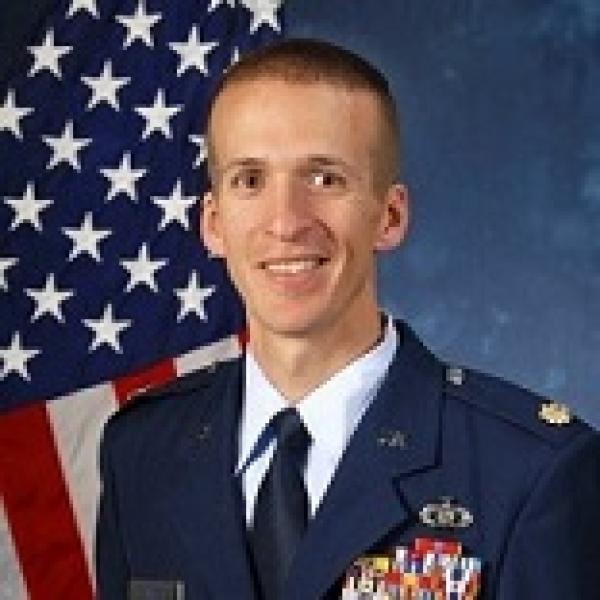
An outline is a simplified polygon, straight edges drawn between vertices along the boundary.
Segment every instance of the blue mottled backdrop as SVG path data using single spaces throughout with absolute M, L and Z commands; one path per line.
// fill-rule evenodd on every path
M 287 0 L 287 34 L 329 39 L 366 55 L 388 74 L 401 106 L 405 152 L 403 172 L 412 190 L 413 216 L 411 236 L 405 246 L 382 262 L 381 285 L 385 307 L 410 321 L 430 346 L 446 359 L 473 366 L 514 381 L 569 404 L 590 422 L 600 427 L 600 6 L 599 0 Z

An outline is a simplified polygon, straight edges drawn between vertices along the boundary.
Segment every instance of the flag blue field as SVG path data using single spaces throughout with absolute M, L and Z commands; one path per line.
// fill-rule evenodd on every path
M 93 594 L 93 529 L 99 486 L 96 470 L 96 450 L 101 428 L 110 414 L 139 390 L 240 352 L 237 337 L 243 326 L 241 306 L 220 262 L 207 254 L 199 235 L 199 200 L 207 187 L 204 129 L 208 100 L 221 74 L 244 53 L 277 37 L 282 29 L 278 1 L 233 0 L 72 0 L 34 4 L 35 16 L 8 7 L 0 17 L 29 19 L 27 25 L 14 21 L 13 47 L 4 50 L 13 60 L 3 62 L 0 110 L 0 427 L 2 510 L 0 514 L 0 598 L 91 598 Z

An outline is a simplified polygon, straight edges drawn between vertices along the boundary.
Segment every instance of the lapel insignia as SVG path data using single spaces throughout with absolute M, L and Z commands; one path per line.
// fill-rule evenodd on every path
M 538 413 L 538 418 L 548 424 L 558 426 L 570 424 L 573 417 L 570 410 L 566 405 L 552 401 L 541 404 Z
M 209 439 L 211 435 L 211 427 L 210 423 L 203 423 L 194 431 L 193 435 L 194 439 L 199 442 L 203 442 Z
M 427 504 L 423 507 L 419 513 L 420 521 L 425 525 L 432 528 L 445 528 L 452 529 L 468 527 L 473 524 L 473 516 L 468 509 L 459 505 L 450 497 L 441 497 L 439 501 Z
M 463 547 L 458 541 L 427 538 L 418 538 L 409 546 L 397 546 L 392 553 L 362 557 L 356 560 L 346 573 L 342 590 L 342 600 L 447 600 L 476 600 L 480 593 L 482 564 L 481 559 L 463 555 Z
M 396 430 L 387 430 L 383 429 L 377 437 L 377 442 L 379 446 L 383 447 L 396 448 L 400 448 L 405 447 L 406 443 L 406 435 L 404 432 Z

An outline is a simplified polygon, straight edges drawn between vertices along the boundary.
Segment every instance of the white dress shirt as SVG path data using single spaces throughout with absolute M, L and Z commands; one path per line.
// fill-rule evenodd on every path
M 368 352 L 354 360 L 302 399 L 296 407 L 312 441 L 308 454 L 305 472 L 305 483 L 309 500 L 310 515 L 314 516 L 325 494 L 352 435 L 377 393 L 397 349 L 397 333 L 392 319 L 388 317 L 383 340 Z M 289 406 L 285 399 L 266 377 L 251 353 L 246 353 L 244 396 L 239 430 L 238 461 L 235 473 L 240 478 L 245 505 L 246 525 L 252 526 L 255 502 L 260 485 L 270 465 L 276 445 L 276 439 L 265 439 L 265 429 L 274 415 Z

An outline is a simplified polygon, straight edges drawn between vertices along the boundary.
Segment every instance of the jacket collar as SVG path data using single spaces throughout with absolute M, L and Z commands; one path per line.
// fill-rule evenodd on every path
M 364 553 L 393 529 L 406 525 L 414 516 L 409 498 L 414 495 L 415 484 L 436 464 L 438 457 L 443 390 L 443 369 L 406 325 L 397 323 L 401 344 L 377 397 L 366 414 L 352 438 L 322 505 L 308 529 L 289 577 L 289 598 L 296 598 L 299 589 L 303 598 L 323 597 L 356 556 Z
M 170 516 L 182 534 L 182 543 L 186 545 L 185 554 L 195 558 L 194 568 L 207 588 L 208 597 L 254 599 L 254 581 L 248 557 L 244 518 L 240 491 L 233 473 L 237 450 L 237 428 L 242 395 L 243 361 L 238 359 L 215 367 L 215 378 L 209 388 L 202 390 L 203 395 L 186 424 L 177 453 L 178 472 L 168 505 L 175 507 Z M 189 394 L 199 393 L 198 390 L 189 390 Z

